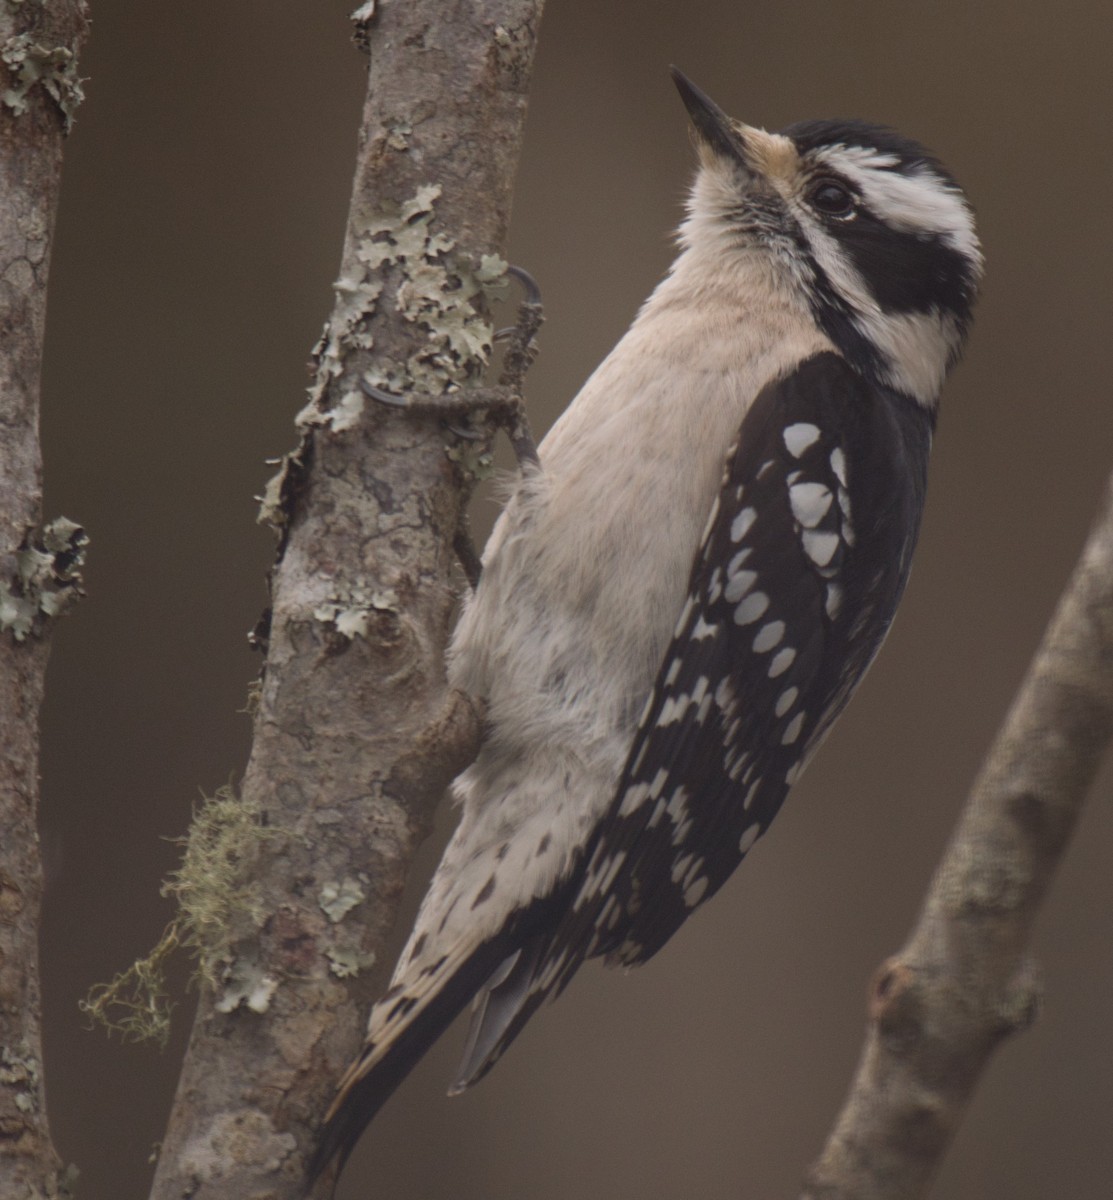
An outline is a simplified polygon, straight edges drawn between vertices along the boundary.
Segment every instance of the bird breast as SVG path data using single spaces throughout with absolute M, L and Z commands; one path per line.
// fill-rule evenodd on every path
M 832 347 L 804 310 L 737 281 L 709 302 L 706 270 L 685 271 L 684 257 L 646 304 L 629 331 L 585 385 L 540 446 L 541 468 L 520 481 L 493 533 L 484 556 L 484 575 L 456 630 L 451 657 L 453 683 L 486 699 L 492 733 L 503 746 L 559 745 L 615 771 L 616 736 L 624 748 L 632 735 L 683 606 L 692 563 L 721 482 L 722 469 L 744 416 L 759 389 L 804 358 Z M 700 294 L 694 295 L 686 280 L 698 277 Z

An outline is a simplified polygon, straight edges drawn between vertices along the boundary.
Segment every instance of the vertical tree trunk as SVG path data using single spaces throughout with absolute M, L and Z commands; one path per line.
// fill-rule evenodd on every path
M 298 1196 L 306 1152 L 337 1075 L 360 1044 L 370 991 L 367 973 L 392 923 L 406 868 L 446 784 L 474 752 L 478 726 L 469 701 L 446 690 L 442 659 L 457 591 L 453 541 L 468 491 L 471 448 L 429 415 L 412 415 L 371 400 L 359 388 L 361 377 L 394 393 L 436 393 L 481 381 L 491 327 L 475 308 L 505 235 L 542 0 L 395 0 L 360 9 L 372 63 L 335 309 L 318 350 L 318 385 L 299 419 L 302 445 L 286 459 L 263 504 L 280 533 L 266 663 L 251 757 L 238 804 L 241 823 L 225 823 L 219 860 L 244 868 L 231 891 L 220 880 L 181 880 L 183 900 L 224 887 L 226 927 L 204 950 L 211 980 L 204 988 L 152 1194 L 160 1200 Z
M 0 6 L 0 301 L 0 811 L 0 1196 L 34 1199 L 58 1195 L 58 1164 L 48 1130 L 42 1072 L 37 942 L 41 879 L 37 834 L 39 717 L 48 649 L 47 632 L 55 552 L 64 546 L 43 545 L 39 429 L 39 391 L 49 258 L 60 182 L 64 136 L 81 96 L 75 58 L 87 30 L 84 0 L 51 3 Z

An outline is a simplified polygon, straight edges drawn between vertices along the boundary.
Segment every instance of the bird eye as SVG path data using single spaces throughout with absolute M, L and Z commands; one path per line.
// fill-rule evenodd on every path
M 810 190 L 809 201 L 816 210 L 826 215 L 843 218 L 853 216 L 855 209 L 855 197 L 844 185 L 830 180 L 822 180 Z

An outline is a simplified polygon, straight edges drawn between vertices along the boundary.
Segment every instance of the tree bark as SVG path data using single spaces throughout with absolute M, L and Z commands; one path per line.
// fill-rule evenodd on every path
M 1113 479 L 1103 509 L 1003 727 L 983 765 L 907 946 L 880 968 L 871 988 L 868 1034 L 855 1079 L 834 1130 L 803 1191 L 806 1200 L 908 1200 L 925 1195 L 989 1057 L 1005 1036 L 1030 1025 L 1040 1005 L 1037 972 L 1026 954 L 1035 919 L 1113 731 Z
M 33 1199 L 57 1196 L 63 1181 L 48 1129 L 42 1071 L 37 935 L 42 880 L 37 835 L 39 719 L 48 649 L 49 620 L 79 588 L 72 574 L 75 526 L 41 528 L 41 459 L 39 439 L 39 392 L 49 258 L 60 184 L 64 136 L 82 94 L 75 63 L 88 26 L 83 0 L 0 5 L 0 302 L 0 1184 L 0 1196 Z
M 300 1196 L 305 1157 L 337 1077 L 360 1045 L 371 988 L 369 971 L 393 922 L 408 863 L 447 783 L 474 756 L 479 728 L 471 702 L 446 688 L 443 659 L 459 578 L 452 546 L 483 449 L 449 431 L 432 412 L 407 412 L 370 400 L 361 381 L 397 394 L 437 394 L 482 383 L 492 330 L 482 311 L 485 290 L 504 266 L 491 257 L 504 241 L 542 0 L 392 0 L 358 10 L 358 32 L 372 58 L 336 306 L 317 350 L 317 381 L 299 421 L 303 442 L 284 461 L 264 500 L 264 516 L 279 529 L 280 547 L 272 581 L 273 608 L 258 637 L 268 645 L 251 756 L 238 802 L 239 817 L 210 832 L 201 868 L 173 885 L 186 907 L 221 913 L 215 935 L 200 936 L 205 982 L 153 1190 L 157 1200 Z

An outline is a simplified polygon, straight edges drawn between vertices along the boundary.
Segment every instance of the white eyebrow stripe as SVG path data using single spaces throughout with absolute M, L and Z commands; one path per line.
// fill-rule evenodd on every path
M 897 164 L 894 156 L 858 147 L 839 146 L 822 149 L 814 153 L 813 160 L 836 171 L 857 189 L 868 207 L 891 227 L 909 232 L 937 234 L 956 250 L 975 261 L 981 261 L 981 251 L 974 231 L 971 213 L 962 195 L 938 176 L 926 164 L 907 174 L 889 169 Z

